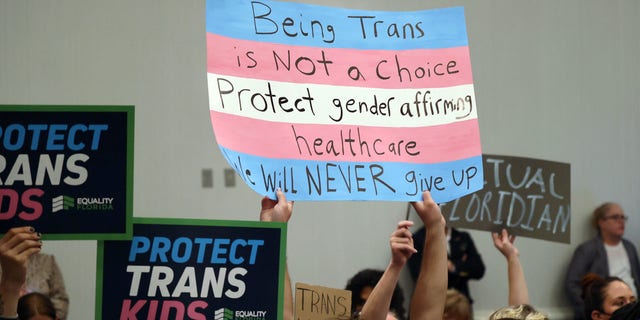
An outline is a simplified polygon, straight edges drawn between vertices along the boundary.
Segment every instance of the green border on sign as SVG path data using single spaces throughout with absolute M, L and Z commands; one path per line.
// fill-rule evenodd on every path
M 123 105 L 119 106 L 113 105 L 0 105 L 0 112 L 5 111 L 32 112 L 125 112 L 127 116 L 126 161 L 126 182 L 125 229 L 125 233 L 91 233 L 43 234 L 43 240 L 123 240 L 130 239 L 132 235 L 133 199 L 134 147 L 135 111 L 134 105 Z
M 284 280 L 286 264 L 287 223 L 278 222 L 247 221 L 231 220 L 182 219 L 174 218 L 155 218 L 133 217 L 133 224 L 181 225 L 182 226 L 209 226 L 232 227 L 271 228 L 277 228 L 281 229 L 280 238 L 280 248 L 278 280 L 278 293 L 277 320 L 283 320 L 284 314 Z M 96 287 L 95 320 L 102 320 L 103 283 L 104 269 L 103 271 L 104 261 L 104 240 L 97 241 L 96 272 Z

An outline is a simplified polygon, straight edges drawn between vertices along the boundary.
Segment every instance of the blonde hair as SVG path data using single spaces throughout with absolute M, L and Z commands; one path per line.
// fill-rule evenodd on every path
M 461 320 L 472 320 L 472 313 L 471 306 L 467 297 L 458 291 L 454 289 L 447 290 L 445 303 L 444 314 L 444 319 Z
M 611 202 L 606 202 L 596 207 L 592 213 L 591 222 L 592 226 L 600 233 L 599 221 L 604 218 L 611 208 L 612 208 L 616 206 L 620 207 L 617 203 Z
M 489 320 L 550 320 L 547 316 L 541 313 L 536 310 L 531 306 L 527 304 L 521 304 L 512 306 L 504 307 L 495 311 L 489 318 Z

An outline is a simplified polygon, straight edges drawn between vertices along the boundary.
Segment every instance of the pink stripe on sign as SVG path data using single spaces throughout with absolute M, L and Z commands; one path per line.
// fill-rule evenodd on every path
M 234 76 L 286 82 L 323 84 L 381 88 L 440 88 L 473 83 L 470 58 L 468 47 L 461 47 L 442 49 L 422 49 L 397 51 L 391 50 L 364 50 L 292 46 L 235 39 L 207 33 L 207 72 Z
M 239 152 L 268 158 L 283 159 L 296 159 L 322 161 L 384 162 L 433 163 L 458 160 L 480 155 L 481 149 L 477 119 L 468 120 L 445 125 L 411 128 L 397 128 L 342 125 L 301 124 L 265 121 L 222 113 L 210 110 L 211 119 L 217 142 L 226 148 Z

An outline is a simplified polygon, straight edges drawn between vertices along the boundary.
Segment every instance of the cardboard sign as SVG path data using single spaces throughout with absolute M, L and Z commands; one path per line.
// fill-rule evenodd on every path
M 0 233 L 14 227 L 29 225 L 34 227 L 48 239 L 124 239 L 130 237 L 133 202 L 133 154 L 134 106 L 0 106 L 0 222 L 3 226 Z
M 423 189 L 429 189 L 437 202 L 449 201 L 480 189 L 483 181 L 480 136 L 463 7 L 409 12 L 390 12 L 355 10 L 287 2 L 263 1 L 207 0 L 207 66 L 211 120 L 217 142 L 225 158 L 247 184 L 259 194 L 275 196 L 275 190 L 280 187 L 290 200 L 380 200 L 403 201 L 420 200 Z
M 340 319 L 351 319 L 351 291 L 331 288 L 300 283 L 296 283 L 295 288 L 295 318 L 298 320 L 317 320 Z
M 484 154 L 485 187 L 480 191 L 441 205 L 442 212 L 449 225 L 462 228 L 493 231 L 498 231 L 505 227 L 514 235 L 565 243 L 570 243 L 571 219 L 570 164 L 564 163 L 519 157 Z
M 286 235 L 286 224 L 232 221 L 157 219 L 135 218 L 133 238 L 129 241 L 101 241 L 98 246 L 96 319 L 152 319 L 167 320 L 182 319 L 261 320 L 282 318 Z

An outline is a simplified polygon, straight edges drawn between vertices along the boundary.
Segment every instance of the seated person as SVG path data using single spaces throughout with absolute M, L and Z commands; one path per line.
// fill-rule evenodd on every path
M 584 314 L 585 318 L 594 320 L 607 319 L 618 309 L 630 303 L 635 302 L 636 298 L 630 287 L 623 281 L 619 278 L 615 277 L 602 277 L 594 273 L 589 273 L 583 277 L 582 284 L 582 300 L 584 303 Z
M 567 269 L 565 281 L 565 292 L 574 310 L 575 319 L 590 319 L 588 315 L 584 315 L 584 303 L 581 297 L 582 288 L 581 283 L 582 277 L 589 273 L 594 273 L 602 277 L 614 276 L 623 280 L 636 295 L 640 285 L 640 262 L 635 245 L 624 237 L 626 216 L 620 205 L 610 202 L 606 202 L 596 208 L 592 213 L 591 224 L 597 231 L 597 236 L 579 245 L 575 250 L 570 263 Z

